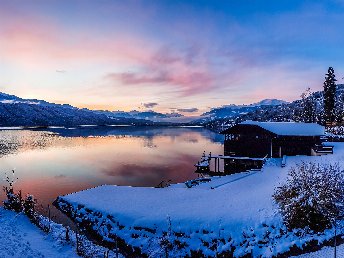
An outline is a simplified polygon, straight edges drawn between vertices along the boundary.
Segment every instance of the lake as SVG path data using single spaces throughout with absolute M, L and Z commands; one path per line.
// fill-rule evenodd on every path
M 197 177 L 194 166 L 200 158 L 203 151 L 221 154 L 223 153 L 223 136 L 203 128 L 181 127 L 130 127 L 124 126 L 108 127 L 104 126 L 98 127 L 85 126 L 80 128 L 56 128 L 21 130 L 0 130 L 0 175 L 1 179 L 5 178 L 5 173 L 11 175 L 11 170 L 15 169 L 15 176 L 19 178 L 15 184 L 15 190 L 22 190 L 23 195 L 30 193 L 37 199 L 42 213 L 46 214 L 47 205 L 52 203 L 57 196 L 105 184 L 137 186 L 156 186 L 163 181 L 169 181 L 173 183 L 183 182 Z M 56 221 L 65 223 L 65 218 L 54 209 L 52 210 Z M 4 200 L 4 194 L 1 190 L 1 199 Z M 6 185 L 6 181 L 2 181 L 2 185 Z

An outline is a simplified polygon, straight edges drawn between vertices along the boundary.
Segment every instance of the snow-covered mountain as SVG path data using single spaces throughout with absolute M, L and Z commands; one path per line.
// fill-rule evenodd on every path
M 138 111 L 134 110 L 129 112 L 118 111 L 114 111 L 112 112 L 116 117 L 120 117 L 133 118 L 140 119 L 157 120 L 163 119 L 170 118 L 182 117 L 184 115 L 177 113 L 162 113 L 156 112 L 152 110 L 144 111 Z
M 152 124 L 152 122 L 148 120 L 130 118 L 118 117 L 111 115 L 102 114 L 88 109 L 80 109 L 67 104 L 60 104 L 50 103 L 43 100 L 31 99 L 23 99 L 16 96 L 3 93 L 0 93 L 0 126 L 66 126 L 89 125 L 104 125 L 109 124 L 113 125 L 120 124 L 126 124 L 143 125 Z
M 261 101 L 259 101 L 259 102 L 247 105 L 235 105 L 233 104 L 211 109 L 210 111 L 202 114 L 204 118 L 201 120 L 206 121 L 211 121 L 209 120 L 228 118 L 228 119 L 235 118 L 242 115 L 247 114 L 263 106 L 276 106 L 288 103 L 288 102 L 282 100 L 274 99 L 265 99 Z
M 264 103 L 276 103 L 276 105 L 257 105 L 253 104 L 248 106 L 237 106 L 235 110 L 233 106 L 211 110 L 211 114 L 203 120 L 195 121 L 209 128 L 220 131 L 236 122 L 245 120 L 264 121 L 302 121 L 302 100 L 299 99 L 289 103 L 270 101 L 262 101 L 255 104 Z M 312 101 L 314 102 L 316 115 L 315 121 L 322 122 L 323 116 L 323 91 L 319 91 L 311 94 Z M 336 116 L 343 117 L 344 105 L 344 84 L 338 84 L 336 92 L 336 101 L 335 110 Z
M 140 111 L 135 110 L 127 112 L 123 111 L 115 111 L 80 109 L 67 104 L 57 104 L 37 99 L 26 99 L 0 92 L 0 126 L 34 126 L 65 125 L 70 126 L 85 124 L 147 124 L 154 122 L 181 123 L 187 123 L 192 120 L 192 117 L 187 117 L 175 112 L 169 113 L 160 113 L 152 110 Z M 248 105 L 228 105 L 212 109 L 208 112 L 202 114 L 200 119 L 193 123 L 199 124 L 218 119 L 231 119 L 251 112 L 262 106 L 274 106 L 286 103 L 286 101 L 274 99 L 266 99 L 259 102 Z
M 262 100 L 256 103 L 251 104 L 251 106 L 275 106 L 283 104 L 287 104 L 288 102 L 283 100 L 275 99 L 265 99 L 263 100 Z
M 74 107 L 68 104 L 57 104 L 48 102 L 43 100 L 33 99 L 24 99 L 16 96 L 0 92 L 0 103 L 9 104 L 16 104 L 20 103 L 25 104 L 32 104 L 46 106 L 61 106 L 65 107 L 74 108 Z

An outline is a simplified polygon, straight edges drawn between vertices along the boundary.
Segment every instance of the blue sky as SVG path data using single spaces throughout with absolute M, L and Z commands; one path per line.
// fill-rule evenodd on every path
M 320 91 L 328 67 L 333 65 L 340 83 L 344 74 L 344 42 L 343 23 L 344 0 L 324 1 L 74 1 L 32 1 L 0 0 L 0 69 L 2 73 L 0 80 L 0 91 L 18 95 L 22 97 L 39 98 L 50 101 L 97 109 L 121 110 L 146 109 L 146 103 L 158 103 L 153 107 L 155 111 L 168 112 L 177 109 L 195 111 L 184 113 L 197 115 L 213 107 L 232 103 L 239 104 L 256 102 L 264 98 L 297 99 L 307 87 Z

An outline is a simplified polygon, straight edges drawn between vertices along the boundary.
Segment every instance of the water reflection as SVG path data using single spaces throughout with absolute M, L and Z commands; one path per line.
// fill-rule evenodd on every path
M 101 127 L 91 128 L 65 129 L 61 128 L 48 129 L 44 131 L 34 130 L 6 130 L 0 131 L 0 177 L 4 179 L 4 173 L 11 171 L 14 167 L 19 180 L 16 185 L 16 189 L 22 189 L 24 193 L 34 194 L 43 205 L 51 203 L 57 196 L 104 184 L 128 185 L 137 186 L 155 186 L 163 180 L 175 182 L 182 182 L 196 177 L 193 166 L 199 159 L 204 150 L 219 153 L 223 153 L 222 136 L 201 128 L 175 128 Z

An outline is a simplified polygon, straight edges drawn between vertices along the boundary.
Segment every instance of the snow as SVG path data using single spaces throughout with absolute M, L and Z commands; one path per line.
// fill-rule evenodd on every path
M 77 210 L 83 206 L 94 211 L 100 211 L 104 216 L 111 215 L 119 224 L 125 226 L 117 234 L 134 246 L 141 246 L 145 243 L 143 238 L 131 238 L 132 233 L 141 234 L 134 227 L 141 227 L 165 230 L 168 217 L 171 221 L 171 228 L 177 232 L 182 231 L 191 238 L 185 240 L 191 249 L 197 250 L 201 249 L 210 255 L 214 255 L 210 248 L 206 248 L 201 244 L 219 236 L 229 240 L 231 244 L 220 244 L 219 248 L 224 251 L 234 247 L 234 256 L 239 256 L 252 251 L 256 255 L 266 257 L 288 251 L 294 244 L 300 247 L 309 240 L 315 239 L 321 242 L 331 238 L 333 230 L 327 230 L 323 234 L 315 235 L 310 232 L 298 231 L 287 233 L 281 235 L 280 230 L 285 230 L 281 217 L 276 211 L 276 206 L 271 198 L 276 187 L 286 179 L 288 170 L 297 163 L 304 161 L 310 161 L 322 163 L 339 162 L 344 168 L 344 143 L 333 143 L 335 155 L 319 156 L 288 156 L 285 168 L 281 166 L 282 159 L 269 159 L 260 172 L 248 172 L 220 177 L 213 177 L 209 183 L 203 183 L 189 188 L 184 184 L 178 184 L 165 188 L 134 187 L 105 185 L 60 197 L 64 201 L 72 206 Z M 269 235 L 266 246 L 257 247 L 260 240 L 265 237 L 267 231 Z M 208 234 L 201 234 L 202 231 L 211 232 Z M 85 215 L 83 208 L 80 212 Z
M 318 251 L 300 255 L 298 256 L 294 256 L 291 258 L 325 258 L 334 257 L 334 247 L 329 247 L 327 246 Z M 343 258 L 344 256 L 344 244 L 337 246 L 337 258 Z
M 278 135 L 284 135 L 305 136 L 320 136 L 325 135 L 325 127 L 315 123 L 311 123 L 291 122 L 267 122 L 249 121 L 245 121 L 239 124 L 256 125 L 264 129 L 274 133 Z
M 6 210 L 0 207 L 0 257 L 4 258 L 9 257 L 64 257 L 68 258 L 79 257 L 75 252 L 74 248 L 68 245 L 59 244 L 50 236 L 44 233 L 31 223 L 27 217 L 21 214 L 17 214 L 11 211 Z

